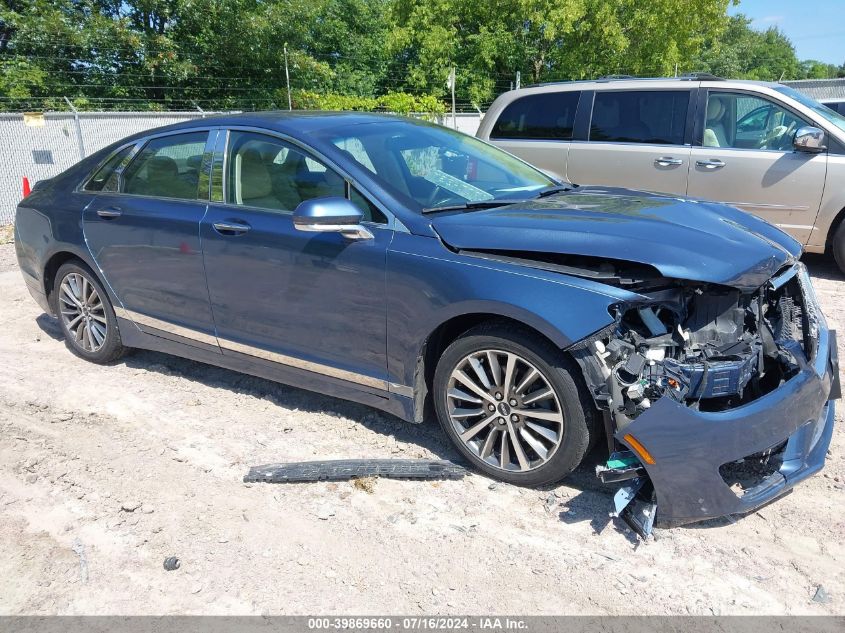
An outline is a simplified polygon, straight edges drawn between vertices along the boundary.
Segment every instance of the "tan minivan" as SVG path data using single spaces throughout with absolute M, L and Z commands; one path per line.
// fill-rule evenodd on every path
M 728 203 L 764 218 L 795 237 L 810 252 L 832 251 L 841 270 L 845 268 L 845 117 L 798 92 L 781 84 L 724 80 L 704 75 L 670 79 L 619 78 L 548 84 L 507 92 L 496 99 L 484 118 L 477 135 L 560 178 L 574 183 L 616 186 L 703 198 Z

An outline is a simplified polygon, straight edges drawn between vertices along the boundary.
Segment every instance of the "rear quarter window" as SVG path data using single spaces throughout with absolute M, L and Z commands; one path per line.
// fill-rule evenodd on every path
M 528 95 L 517 99 L 504 108 L 492 129 L 490 138 L 505 140 L 511 139 L 550 140 L 571 140 L 580 91 L 569 91 L 565 92 L 553 92 Z
M 117 152 L 106 161 L 89 179 L 84 186 L 82 190 L 92 192 L 116 192 L 118 188 L 117 170 L 124 165 L 126 160 L 134 148 L 133 144 Z

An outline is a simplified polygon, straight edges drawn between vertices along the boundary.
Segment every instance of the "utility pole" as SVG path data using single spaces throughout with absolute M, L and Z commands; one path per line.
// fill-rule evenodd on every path
M 519 90 L 521 86 L 521 73 L 520 71 L 516 71 L 516 90 Z
M 453 128 L 457 130 L 456 109 L 455 89 L 456 79 L 456 67 L 453 66 L 450 72 L 448 80 L 447 85 L 451 90 L 452 108 Z
M 284 51 L 285 68 L 286 82 L 289 111 L 292 111 L 292 107 L 291 94 L 289 73 L 287 47 L 285 42 L 283 49 Z

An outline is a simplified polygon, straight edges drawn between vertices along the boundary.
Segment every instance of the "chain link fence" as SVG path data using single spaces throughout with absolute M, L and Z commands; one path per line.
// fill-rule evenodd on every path
M 11 224 L 14 219 L 15 207 L 22 198 L 24 176 L 33 184 L 39 180 L 55 176 L 90 154 L 131 134 L 208 115 L 197 112 L 166 112 L 144 113 L 116 112 L 49 112 L 45 113 L 0 113 L 0 163 L 5 167 L 0 174 L 0 225 Z
M 5 167 L 0 173 L 0 226 L 10 224 L 14 221 L 15 208 L 22 198 L 24 176 L 33 186 L 36 181 L 55 176 L 87 156 L 112 143 L 132 134 L 171 124 L 207 116 L 212 113 L 185 112 L 49 112 L 45 113 L 0 113 L 0 159 Z M 481 117 L 477 114 L 458 114 L 453 122 L 451 115 L 444 116 L 439 123 L 472 135 L 477 131 Z

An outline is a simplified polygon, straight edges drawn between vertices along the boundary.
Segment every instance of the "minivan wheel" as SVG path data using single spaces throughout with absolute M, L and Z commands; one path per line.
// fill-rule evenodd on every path
M 71 261 L 62 265 L 56 273 L 53 295 L 54 307 L 68 348 L 77 355 L 92 362 L 104 364 L 114 361 L 124 353 L 125 349 L 122 345 L 114 311 L 103 287 L 89 268 L 80 262 Z
M 440 424 L 457 448 L 475 467 L 494 478 L 518 485 L 537 486 L 559 481 L 578 466 L 594 442 L 598 431 L 590 408 L 578 386 L 580 379 L 577 367 L 561 352 L 540 336 L 530 331 L 499 324 L 485 324 L 466 332 L 449 346 L 443 354 L 435 371 L 433 397 Z
M 836 263 L 840 271 L 845 275 L 845 220 L 839 224 L 831 243 L 831 249 Z

